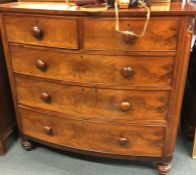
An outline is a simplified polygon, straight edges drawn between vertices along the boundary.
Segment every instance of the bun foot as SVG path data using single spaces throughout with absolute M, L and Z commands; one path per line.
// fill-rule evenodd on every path
M 160 175 L 164 175 L 168 173 L 170 171 L 171 167 L 171 162 L 166 162 L 168 163 L 157 163 L 157 169 Z
M 33 143 L 31 141 L 24 139 L 21 140 L 21 145 L 23 148 L 24 149 L 27 151 L 29 151 L 33 149 L 34 147 Z

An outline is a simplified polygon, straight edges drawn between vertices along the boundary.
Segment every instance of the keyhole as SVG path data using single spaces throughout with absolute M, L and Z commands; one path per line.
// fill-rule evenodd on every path
M 97 88 L 96 87 L 92 87 L 92 101 L 95 106 L 97 103 Z
M 92 90 L 95 95 L 97 91 L 97 88 L 95 87 L 93 87 Z

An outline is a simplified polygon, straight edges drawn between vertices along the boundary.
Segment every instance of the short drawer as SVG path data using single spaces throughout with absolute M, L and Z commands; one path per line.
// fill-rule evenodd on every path
M 123 90 L 104 89 L 93 87 L 84 87 L 68 85 L 61 84 L 51 83 L 44 81 L 33 80 L 27 78 L 17 77 L 16 80 L 18 99 L 19 103 L 48 110 L 55 111 L 68 114 L 73 115 L 77 118 L 81 116 L 87 116 L 87 118 L 91 118 L 93 120 L 98 120 L 102 119 L 116 121 L 120 121 L 147 120 L 165 120 L 167 116 L 168 105 L 169 97 L 169 91 L 153 91 Z
M 159 51 L 172 50 L 176 50 L 177 43 L 179 31 L 180 22 L 179 18 L 154 18 L 152 17 L 149 22 L 145 35 L 142 37 L 138 37 L 134 39 L 130 39 L 130 37 L 122 35 L 122 34 L 115 31 L 115 23 L 114 19 L 109 20 L 97 19 L 88 19 L 84 20 L 84 48 L 94 50 L 92 49 L 103 50 L 128 50 L 145 51 L 154 50 Z M 131 30 L 138 34 L 142 32 L 144 26 L 145 20 L 137 18 L 138 19 L 121 19 L 120 24 L 120 29 L 124 31 Z
M 7 15 L 5 16 L 4 17 L 5 25 L 7 36 L 7 40 L 11 42 L 21 43 L 28 44 L 43 46 L 55 47 L 73 49 L 78 49 L 77 23 L 77 21 L 75 20 L 60 18 L 50 18 L 35 16 L 19 15 L 21 16 L 11 15 Z
M 162 156 L 163 143 L 165 132 L 165 127 L 142 126 L 122 125 L 116 125 L 105 123 L 106 124 L 101 123 L 85 121 L 81 120 L 72 120 L 68 118 L 62 118 L 54 116 L 39 113 L 24 109 L 19 110 L 20 114 L 20 118 L 22 126 L 22 130 L 23 134 L 51 143 L 73 148 L 103 153 L 118 154 L 124 155 L 143 156 Z
M 171 85 L 174 60 L 174 57 L 160 57 L 138 56 L 115 56 L 93 55 L 74 54 L 54 51 L 42 49 L 30 48 L 19 46 L 10 46 L 11 56 L 13 68 L 14 72 L 30 75 L 46 78 L 54 79 L 58 80 L 67 81 L 87 83 L 96 83 L 115 86 L 115 85 L 132 86 L 153 86 L 155 87 L 160 86 L 162 87 Z

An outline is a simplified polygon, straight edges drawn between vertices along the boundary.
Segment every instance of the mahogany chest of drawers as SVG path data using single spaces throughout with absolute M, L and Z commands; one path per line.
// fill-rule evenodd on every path
M 152 6 L 152 15 L 145 36 L 131 40 L 119 33 L 115 32 L 114 11 L 109 9 L 106 13 L 90 14 L 75 10 L 67 10 L 64 3 L 26 3 L 19 2 L 0 6 L 2 31 L 7 64 L 13 93 L 18 122 L 22 139 L 22 144 L 25 149 L 32 149 L 31 140 L 59 148 L 89 154 L 115 158 L 149 160 L 157 162 L 159 172 L 165 174 L 170 168 L 170 164 L 176 141 L 176 136 L 189 56 L 190 45 L 196 7 L 187 4 L 186 8 L 181 11 L 181 3 L 171 3 L 171 10 L 159 10 Z M 134 31 L 140 32 L 144 24 L 145 11 L 134 9 L 122 11 L 121 28 L 125 30 L 131 26 Z

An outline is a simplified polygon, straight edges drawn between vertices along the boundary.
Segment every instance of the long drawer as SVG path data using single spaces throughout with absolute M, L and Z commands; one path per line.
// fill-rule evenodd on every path
M 17 46 L 11 45 L 10 47 L 12 63 L 14 72 L 30 75 L 58 80 L 77 82 L 99 83 L 109 85 L 137 86 L 153 86 L 155 87 L 160 86 L 162 87 L 171 85 L 171 81 L 174 61 L 174 57 L 162 57 L 154 56 L 156 57 L 142 56 L 112 56 L 96 55 L 74 54 L 63 52 L 51 50 L 25 47 L 21 46 Z
M 18 102 L 29 106 L 36 107 L 43 109 L 65 113 L 72 115 L 89 116 L 89 120 L 94 118 L 96 120 L 102 118 L 104 121 L 104 118 L 116 121 L 151 120 L 165 120 L 167 116 L 167 111 L 169 99 L 169 91 L 153 91 L 123 90 L 103 89 L 92 87 L 84 87 L 68 85 L 61 84 L 51 83 L 44 81 L 33 80 L 28 78 L 16 77 L 16 81 L 18 98 Z
M 118 154 L 124 155 L 141 156 L 162 156 L 163 143 L 165 131 L 165 127 L 156 127 L 124 125 L 116 125 L 107 123 L 107 124 L 93 122 L 89 122 L 81 120 L 74 120 L 55 117 L 57 116 L 52 116 L 35 112 L 20 108 L 20 117 L 22 126 L 23 134 L 48 142 L 59 145 L 69 147 L 85 150 L 103 153 Z
M 129 50 L 146 51 L 150 51 L 154 50 L 159 51 L 168 50 L 176 50 L 177 42 L 179 33 L 180 19 L 178 18 L 170 18 L 166 17 L 158 18 L 154 18 L 152 17 L 149 22 L 145 35 L 143 37 L 131 38 L 127 35 L 123 35 L 115 31 L 115 23 L 114 19 L 108 20 L 110 19 L 101 20 L 103 19 L 88 19 L 84 20 L 84 48 L 88 49 L 107 50 L 107 49 L 112 50 Z M 137 18 L 135 19 L 121 19 L 120 24 L 120 30 L 132 30 L 139 35 L 143 29 L 145 21 L 144 19 Z
M 44 46 L 55 47 L 73 49 L 78 49 L 78 42 L 77 21 L 75 20 L 61 18 L 43 17 L 36 16 L 20 15 L 14 15 L 16 16 L 10 15 L 5 15 L 4 17 L 5 21 L 5 25 L 7 36 L 8 41 L 13 42 L 29 44 L 34 45 Z

